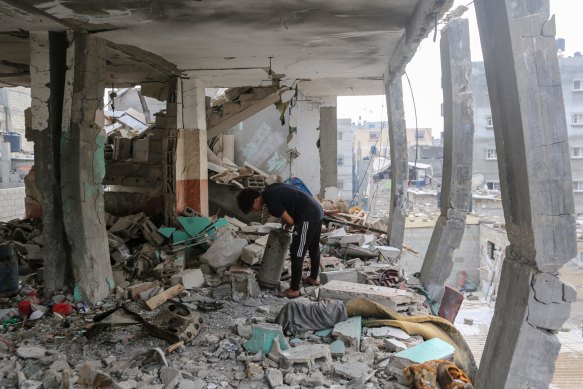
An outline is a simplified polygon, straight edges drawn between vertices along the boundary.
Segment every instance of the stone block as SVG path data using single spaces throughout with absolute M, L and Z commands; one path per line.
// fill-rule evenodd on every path
M 334 327 L 332 334 L 340 340 L 344 342 L 346 346 L 359 351 L 360 346 L 360 342 L 362 331 L 362 319 L 359 315 L 355 317 L 352 317 L 347 320 L 343 322 L 337 323 Z
M 408 348 L 406 344 L 396 339 L 384 339 L 384 341 L 385 349 L 390 352 L 395 353 L 405 350 Z
M 148 162 L 149 156 L 149 151 L 150 147 L 149 140 L 146 138 L 142 139 L 137 139 L 133 141 L 132 148 L 132 161 L 145 163 Z
M 234 237 L 231 233 L 224 233 L 213 243 L 205 253 L 200 256 L 201 263 L 206 264 L 214 270 L 224 267 L 227 267 L 235 263 L 240 257 L 244 247 L 248 244 L 247 240 Z
M 176 274 L 171 277 L 171 285 L 181 284 L 187 289 L 199 288 L 203 286 L 205 282 L 203 272 L 199 269 L 188 269 Z
M 334 364 L 334 370 L 335 374 L 339 375 L 347 379 L 351 380 L 362 377 L 363 378 L 368 376 L 371 374 L 371 370 L 367 364 L 360 362 L 351 361 L 353 362 L 342 363 L 338 363 Z
M 255 353 L 262 351 L 264 355 L 268 355 L 272 347 L 274 339 L 279 338 L 279 347 L 283 350 L 287 350 L 288 346 L 285 341 L 285 339 L 281 325 L 262 323 L 262 324 L 252 325 L 252 331 L 251 338 L 244 343 L 243 346 L 248 352 Z
M 261 291 L 258 284 L 254 274 L 241 272 L 239 273 L 233 273 L 231 276 L 231 281 L 232 291 L 243 294 L 244 296 L 251 297 L 256 297 L 260 295 Z
M 363 234 L 350 234 L 352 235 L 347 235 L 340 238 L 340 246 L 342 247 L 346 247 L 350 244 L 361 246 L 365 243 L 365 238 Z
M 346 348 L 344 342 L 341 340 L 336 340 L 330 344 L 330 350 L 332 357 L 343 357 L 346 352 Z
M 130 298 L 133 300 L 137 299 L 140 295 L 141 293 L 156 287 L 160 287 L 160 282 L 158 281 L 154 281 L 152 282 L 142 282 L 138 284 L 132 285 L 127 288 L 128 296 Z M 143 300 L 147 300 L 147 298 L 145 299 L 141 299 Z M 148 296 L 150 295 L 149 293 Z
M 404 290 L 372 285 L 357 284 L 343 281 L 336 280 L 328 283 L 320 287 L 320 292 L 319 297 L 322 299 L 326 298 L 331 299 L 335 299 L 345 301 L 357 297 L 362 297 L 374 301 L 395 311 L 400 312 L 406 311 L 410 309 L 416 310 L 417 306 L 424 304 L 424 298 L 415 293 Z
M 46 352 L 46 349 L 42 347 L 36 346 L 21 346 L 16 349 L 16 352 L 17 356 L 23 359 L 39 359 L 45 356 Z
M 358 274 L 356 269 L 344 269 L 340 270 L 334 271 L 329 271 L 320 273 L 320 278 L 321 284 L 326 284 L 331 281 L 336 280 L 345 281 L 347 282 L 358 283 Z
M 332 359 L 329 346 L 322 344 L 311 345 L 305 344 L 307 345 L 301 345 L 281 352 L 280 363 L 284 369 L 292 368 L 297 369 L 307 368 L 309 370 L 315 369 L 330 363 Z
M 122 161 L 130 159 L 132 155 L 132 150 L 131 152 L 132 144 L 132 140 L 128 138 L 116 137 L 114 140 L 114 145 L 113 160 Z
M 390 246 L 375 246 L 375 247 L 381 254 L 385 259 L 394 259 L 398 258 L 402 251 L 397 248 Z
M 272 368 L 268 368 L 266 372 L 266 378 L 271 388 L 275 388 L 284 384 L 283 378 L 283 374 L 280 370 Z
M 256 264 L 260 262 L 263 256 L 265 250 L 265 246 L 255 243 L 253 243 L 243 248 L 241 259 L 244 262 L 250 265 Z
M 167 385 L 172 382 L 176 381 L 176 385 L 178 382 L 178 380 L 182 378 L 182 375 L 180 371 L 176 369 L 170 367 L 164 366 L 160 369 L 160 380 L 162 384 Z

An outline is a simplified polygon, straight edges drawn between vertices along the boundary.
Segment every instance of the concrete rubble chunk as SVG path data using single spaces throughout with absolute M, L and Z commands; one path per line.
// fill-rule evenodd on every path
M 284 381 L 283 374 L 280 370 L 272 368 L 268 368 L 266 372 L 266 378 L 271 388 L 275 388 L 284 384 Z
M 346 247 L 350 244 L 361 246 L 365 243 L 365 239 L 364 234 L 352 234 L 341 237 L 339 242 L 341 247 Z
M 205 282 L 203 272 L 199 269 L 188 269 L 173 275 L 171 278 L 171 285 L 181 284 L 187 289 L 199 288 L 203 286 Z
M 260 262 L 263 256 L 265 250 L 265 246 L 255 243 L 249 245 L 244 247 L 242 253 L 241 260 L 249 265 L 254 265 Z
M 406 344 L 396 339 L 384 339 L 384 344 L 387 351 L 395 353 L 398 352 L 405 350 L 408 348 Z
M 329 364 L 332 360 L 329 346 L 322 344 L 311 345 L 305 344 L 307 345 L 301 345 L 281 352 L 281 357 L 280 364 L 285 369 L 291 368 L 298 369 L 306 368 L 310 370 L 320 367 L 320 366 Z
M 371 328 L 368 331 L 368 335 L 378 338 L 390 337 L 403 340 L 408 340 L 411 336 L 401 329 L 396 327 L 387 326 L 383 327 L 379 327 Z
M 46 354 L 46 349 L 42 347 L 36 346 L 21 346 L 16 349 L 16 353 L 20 358 L 25 359 L 39 359 L 45 356 Z
M 363 297 L 387 307 L 397 312 L 416 311 L 418 307 L 423 305 L 424 299 L 421 295 L 405 290 L 373 285 L 367 285 L 335 280 L 328 283 L 320 287 L 320 298 L 335 299 L 345 301 L 357 297 Z
M 371 370 L 367 364 L 360 362 L 356 362 L 352 362 L 340 363 L 334 363 L 334 372 L 339 375 L 350 380 L 362 377 L 362 378 L 366 377 L 370 378 Z
M 357 350 L 359 350 L 360 346 L 360 341 L 362 333 L 362 319 L 359 315 L 355 317 L 352 317 L 345 321 L 336 324 L 332 332 L 332 335 L 343 341 L 347 347 Z
M 320 273 L 320 280 L 322 285 L 330 282 L 334 280 L 346 281 L 347 282 L 358 283 L 358 274 L 355 268 L 351 269 L 345 269 L 333 271 L 329 271 Z
M 236 238 L 230 233 L 224 233 L 213 243 L 205 253 L 200 256 L 200 262 L 206 264 L 214 270 L 224 267 L 227 267 L 233 264 L 238 260 L 242 253 L 243 249 L 248 243 L 246 239 Z
M 180 371 L 176 369 L 170 367 L 164 366 L 160 369 L 160 380 L 162 384 L 166 385 L 178 379 L 182 378 L 182 375 Z
M 19 386 L 19 388 L 24 389 L 41 389 L 43 386 L 43 382 L 39 381 L 31 380 L 24 380 Z

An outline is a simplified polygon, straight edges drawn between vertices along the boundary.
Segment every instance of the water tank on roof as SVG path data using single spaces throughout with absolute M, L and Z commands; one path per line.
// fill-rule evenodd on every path
M 3 136 L 3 141 L 5 142 L 9 142 L 10 146 L 11 152 L 20 152 L 21 150 L 21 136 L 19 133 L 11 132 L 10 133 L 6 133 L 2 134 Z

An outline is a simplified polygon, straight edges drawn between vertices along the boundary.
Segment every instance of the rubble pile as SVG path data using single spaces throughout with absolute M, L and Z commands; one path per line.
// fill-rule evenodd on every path
M 120 217 L 106 215 L 108 238 L 115 285 L 114 293 L 106 300 L 92 307 L 86 306 L 73 289 L 66 288 L 51 296 L 43 295 L 42 260 L 42 224 L 27 220 L 0 224 L 1 237 L 14 244 L 21 266 L 20 286 L 15 296 L 0 298 L 0 387 L 46 388 L 73 387 L 152 388 L 404 388 L 414 384 L 425 367 L 416 368 L 429 361 L 440 360 L 458 378 L 465 373 L 451 370 L 460 363 L 454 357 L 457 352 L 452 343 L 399 326 L 396 321 L 381 325 L 350 307 L 355 297 L 402 317 L 418 317 L 430 313 L 417 278 L 403 274 L 398 265 L 400 250 L 387 246 L 383 234 L 371 232 L 371 226 L 358 223 L 360 209 L 327 219 L 322 236 L 321 287 L 304 286 L 301 299 L 291 300 L 275 298 L 272 290 L 259 288 L 258 278 L 270 233 L 282 227 L 278 223 L 248 224 L 231 217 L 206 218 L 188 209 L 170 226 L 158 226 L 142 213 Z M 289 288 L 290 263 L 286 260 L 277 290 Z

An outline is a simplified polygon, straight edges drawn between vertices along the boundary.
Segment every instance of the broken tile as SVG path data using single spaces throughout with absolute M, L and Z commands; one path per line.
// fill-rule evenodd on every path
M 357 350 L 359 350 L 360 346 L 360 342 L 362 330 L 362 319 L 359 315 L 355 317 L 352 317 L 347 320 L 343 322 L 337 323 L 334 327 L 332 334 L 340 340 L 342 340 L 347 346 Z

